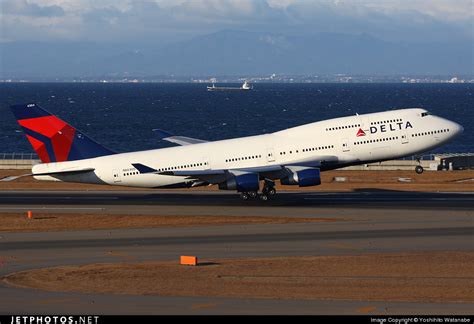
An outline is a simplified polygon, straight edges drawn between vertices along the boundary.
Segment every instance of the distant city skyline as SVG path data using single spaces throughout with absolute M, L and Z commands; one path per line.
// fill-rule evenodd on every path
M 120 76 L 129 74 L 137 76 L 164 75 L 248 75 L 251 71 L 257 75 L 272 74 L 371 74 L 392 75 L 396 74 L 457 75 L 473 75 L 474 7 L 472 0 L 355 0 L 351 1 L 337 0 L 119 0 L 1 0 L 1 28 L 0 41 L 1 61 L 0 78 L 35 78 Z

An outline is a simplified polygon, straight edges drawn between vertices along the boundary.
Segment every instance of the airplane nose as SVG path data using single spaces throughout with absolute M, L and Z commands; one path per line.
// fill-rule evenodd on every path
M 453 126 L 452 128 L 454 132 L 455 135 L 457 135 L 461 134 L 464 130 L 463 126 L 457 123 L 453 122 Z

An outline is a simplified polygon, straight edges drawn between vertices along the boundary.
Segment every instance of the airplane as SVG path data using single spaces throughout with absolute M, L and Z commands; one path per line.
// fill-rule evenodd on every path
M 208 142 L 204 140 L 175 135 L 159 129 L 154 130 L 161 139 L 180 145 L 173 147 L 124 153 L 117 153 L 101 145 L 72 126 L 33 103 L 10 106 L 12 111 L 42 163 L 33 166 L 31 175 L 37 180 L 58 181 L 150 188 L 184 188 L 213 185 L 217 185 L 219 189 L 237 191 L 242 199 L 258 198 L 265 201 L 275 194 L 275 180 L 284 185 L 293 185 L 301 187 L 317 186 L 321 184 L 320 172 L 348 166 L 395 159 L 428 151 L 445 144 L 463 132 L 463 127 L 457 123 L 431 114 L 423 108 L 409 108 L 323 120 L 267 134 Z M 418 174 L 423 172 L 421 165 L 417 165 L 415 170 Z

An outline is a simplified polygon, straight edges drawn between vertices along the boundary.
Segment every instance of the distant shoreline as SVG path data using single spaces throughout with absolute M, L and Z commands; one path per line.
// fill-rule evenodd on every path
M 102 84 L 109 84 L 107 83 L 116 84 L 195 84 L 208 85 L 213 83 L 211 82 L 204 82 L 180 80 L 141 80 L 139 81 L 129 80 L 54 80 L 0 80 L 0 84 L 11 84 L 34 83 L 59 83 L 72 84 L 79 83 Z M 474 77 L 473 79 L 462 82 L 432 81 L 407 82 L 390 80 L 391 81 L 355 81 L 351 82 L 333 81 L 320 81 L 316 82 L 300 81 L 286 81 L 282 80 L 276 81 L 250 81 L 254 84 L 346 84 L 344 85 L 351 84 L 447 84 L 451 85 L 474 84 Z M 241 84 L 241 81 L 219 81 L 218 84 Z
M 252 84 L 257 83 L 263 83 L 278 84 L 282 83 L 295 84 L 332 83 L 350 84 L 353 83 L 372 84 L 385 83 L 395 83 L 420 84 L 418 83 L 455 84 L 474 83 L 474 74 L 405 74 L 389 74 L 385 75 L 381 74 L 377 75 L 365 74 L 350 74 L 342 73 L 340 74 L 319 74 L 308 75 L 288 74 L 254 75 L 140 75 L 123 75 L 69 76 L 45 76 L 41 77 L 27 76 L 18 76 L 6 75 L 0 76 L 0 83 L 113 83 L 172 83 L 221 84 L 242 84 L 242 82 L 247 81 Z

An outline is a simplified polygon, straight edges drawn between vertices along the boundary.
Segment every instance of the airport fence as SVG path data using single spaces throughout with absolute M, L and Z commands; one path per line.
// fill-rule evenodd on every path
M 376 163 L 372 163 L 360 166 L 349 167 L 345 169 L 360 170 L 393 170 L 412 169 L 412 165 L 417 165 L 419 159 L 422 166 L 431 170 L 454 169 L 474 169 L 474 153 L 440 153 L 438 154 L 427 154 L 419 156 L 411 156 L 395 160 Z M 13 152 L 14 153 L 0 153 L 0 169 L 26 169 L 31 168 L 31 166 L 40 162 L 40 161 L 36 153 Z
M 36 153 L 24 153 L 18 152 L 20 153 L 13 152 L 15 153 L 0 153 L 0 160 L 37 160 L 39 159 Z
M 39 159 L 36 153 L 30 153 L 14 152 L 12 153 L 0 153 L 0 160 L 39 160 Z M 423 155 L 421 156 L 421 160 L 435 160 L 435 157 L 439 155 L 448 156 L 459 156 L 474 155 L 474 153 L 451 153 L 447 154 L 433 154 Z M 402 158 L 399 160 L 416 160 L 416 156 L 411 156 L 409 157 Z

